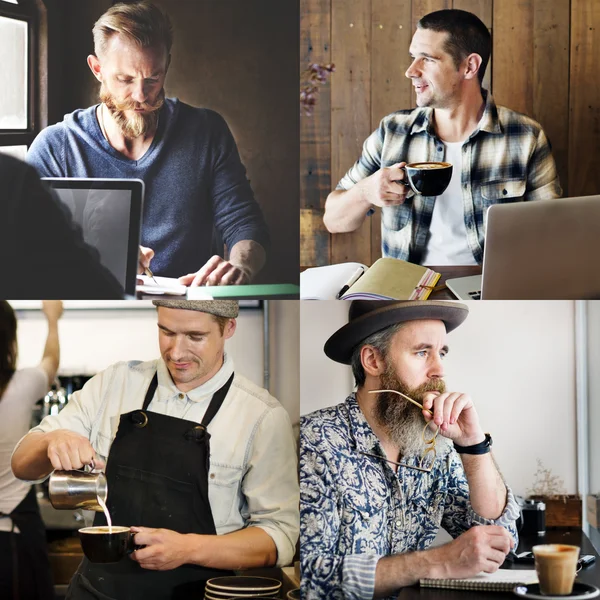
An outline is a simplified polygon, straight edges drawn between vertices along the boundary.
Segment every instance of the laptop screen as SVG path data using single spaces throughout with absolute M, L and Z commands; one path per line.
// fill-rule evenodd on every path
M 56 195 L 82 230 L 84 241 L 98 250 L 102 264 L 109 269 L 122 285 L 127 295 L 135 295 L 135 290 L 142 209 L 143 182 L 138 180 L 86 179 L 50 178 L 45 180 L 54 190 Z

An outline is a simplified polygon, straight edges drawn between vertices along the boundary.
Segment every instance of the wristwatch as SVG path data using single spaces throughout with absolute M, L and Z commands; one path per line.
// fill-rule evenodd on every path
M 477 444 L 469 446 L 461 446 L 454 442 L 454 447 L 459 454 L 481 455 L 491 452 L 491 447 L 493 442 L 490 434 L 486 432 L 485 436 L 485 440 Z

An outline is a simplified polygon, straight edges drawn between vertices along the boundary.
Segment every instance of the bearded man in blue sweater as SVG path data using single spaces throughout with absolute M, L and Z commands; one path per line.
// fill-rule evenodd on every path
M 86 61 L 101 85 L 100 104 L 65 115 L 64 120 L 43 130 L 32 143 L 27 159 L 43 177 L 141 178 L 145 183 L 145 192 L 140 259 L 141 269 L 151 264 L 154 274 L 179 278 L 184 285 L 245 284 L 264 266 L 269 238 L 263 215 L 253 195 L 233 137 L 224 119 L 214 111 L 190 106 L 176 99 L 165 98 L 164 84 L 171 57 L 172 29 L 168 16 L 151 3 L 116 4 L 103 14 L 93 28 L 95 51 Z M 213 234 L 216 229 L 229 251 L 229 260 L 213 254 Z

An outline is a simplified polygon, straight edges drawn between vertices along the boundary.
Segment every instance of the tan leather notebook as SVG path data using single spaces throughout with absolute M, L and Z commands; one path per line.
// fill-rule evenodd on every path
M 427 299 L 438 281 L 441 275 L 426 267 L 392 258 L 379 258 L 340 298 L 345 300 L 366 299 L 389 299 L 408 300 Z

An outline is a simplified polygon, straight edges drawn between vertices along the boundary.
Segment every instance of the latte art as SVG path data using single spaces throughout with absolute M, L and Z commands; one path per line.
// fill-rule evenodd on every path
M 407 165 L 408 167 L 416 169 L 441 169 L 446 168 L 451 166 L 450 163 L 436 162 L 425 162 L 421 163 L 412 163 Z
M 110 528 L 106 526 L 98 526 L 96 527 L 91 527 L 83 528 L 79 530 L 81 533 L 88 534 L 114 534 L 126 532 L 130 531 L 130 527 L 114 526 Z

